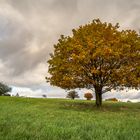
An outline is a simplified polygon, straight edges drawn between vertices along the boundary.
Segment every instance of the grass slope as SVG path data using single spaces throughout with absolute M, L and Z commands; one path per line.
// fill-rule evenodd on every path
M 94 107 L 93 101 L 84 101 L 76 100 L 76 101 L 60 99 L 37 99 L 27 98 L 5 97 L 0 97 L 0 140 L 140 140 L 140 103 L 114 103 L 104 102 L 102 109 L 98 110 Z

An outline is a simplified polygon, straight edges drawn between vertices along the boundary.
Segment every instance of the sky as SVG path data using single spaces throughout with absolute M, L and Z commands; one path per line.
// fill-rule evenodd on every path
M 120 24 L 121 29 L 134 29 L 139 32 L 140 26 L 140 0 L 0 0 L 0 80 L 5 83 L 13 87 L 12 95 L 18 92 L 20 96 L 40 97 L 44 94 L 51 98 L 53 97 L 57 98 L 59 97 L 63 98 L 66 96 L 66 92 L 59 88 L 51 86 L 46 82 L 44 77 L 48 75 L 48 66 L 47 61 L 50 57 L 49 54 L 53 52 L 53 45 L 56 44 L 61 34 L 70 35 L 72 29 L 84 24 L 88 23 L 94 19 L 99 18 L 103 21 Z M 127 100 L 140 101 L 140 91 L 132 90 L 119 92 L 113 91 L 104 95 L 104 98 L 115 97 L 125 101 Z M 83 98 L 83 94 L 88 91 L 86 89 L 78 91 L 82 99 Z

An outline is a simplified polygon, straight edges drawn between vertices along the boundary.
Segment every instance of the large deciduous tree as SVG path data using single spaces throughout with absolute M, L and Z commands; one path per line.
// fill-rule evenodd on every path
M 72 30 L 72 36 L 66 36 L 66 37 L 62 35 L 58 42 L 54 47 L 54 53 L 50 54 L 51 58 L 48 62 L 49 64 L 49 72 L 51 76 L 46 78 L 48 82 L 49 82 L 53 85 L 66 89 L 83 88 L 87 88 L 94 89 L 96 96 L 96 104 L 99 108 L 102 104 L 102 94 L 113 89 L 124 89 L 125 87 L 132 88 L 140 88 L 140 72 L 139 74 L 140 68 L 140 38 L 136 31 L 132 30 L 120 30 L 118 24 L 114 25 L 110 24 L 112 23 L 101 22 L 98 18 L 90 23 L 80 27 Z
M 91 100 L 93 98 L 93 94 L 91 93 L 85 93 L 84 96 L 87 100 Z

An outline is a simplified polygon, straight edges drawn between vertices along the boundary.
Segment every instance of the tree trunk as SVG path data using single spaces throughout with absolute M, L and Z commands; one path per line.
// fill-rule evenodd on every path
M 96 105 L 97 107 L 101 107 L 102 105 L 102 88 L 98 88 L 100 87 L 96 88 L 95 89 L 96 101 Z

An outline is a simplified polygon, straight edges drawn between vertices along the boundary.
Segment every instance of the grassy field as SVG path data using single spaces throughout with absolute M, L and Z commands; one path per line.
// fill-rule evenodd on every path
M 95 107 L 93 101 L 74 100 L 76 101 L 61 99 L 37 99 L 27 98 L 5 97 L 0 97 L 0 140 L 140 140 L 140 103 L 119 103 L 103 102 L 103 108 L 98 111 Z

